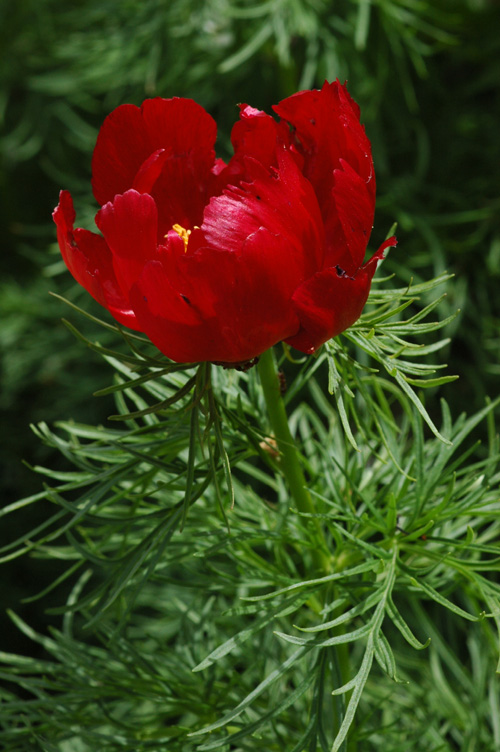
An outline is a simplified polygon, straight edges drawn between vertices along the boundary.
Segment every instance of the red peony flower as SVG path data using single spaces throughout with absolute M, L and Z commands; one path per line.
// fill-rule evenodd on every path
M 363 265 L 374 216 L 375 181 L 370 144 L 359 119 L 359 109 L 344 87 L 335 81 L 318 91 L 302 91 L 284 100 L 274 108 L 281 121 L 246 105 L 240 105 L 240 119 L 231 131 L 234 155 L 227 165 L 215 157 L 216 124 L 195 101 L 179 98 L 146 100 L 141 107 L 122 105 L 107 117 L 100 131 L 92 160 L 94 196 L 102 207 L 95 218 L 101 234 L 73 228 L 75 214 L 70 193 L 62 190 L 54 218 L 63 259 L 76 280 L 122 324 L 145 333 L 164 354 L 177 362 L 216 361 L 234 363 L 250 360 L 281 340 L 306 353 L 312 353 L 323 343 L 352 325 L 362 313 L 375 269 L 385 247 L 397 244 L 392 237 Z

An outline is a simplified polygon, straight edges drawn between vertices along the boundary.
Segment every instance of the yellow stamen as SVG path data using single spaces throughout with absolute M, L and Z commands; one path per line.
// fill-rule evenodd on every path
M 187 252 L 188 243 L 189 241 L 189 237 L 191 234 L 191 230 L 187 230 L 179 224 L 174 224 L 172 228 L 181 238 L 184 244 L 184 252 Z

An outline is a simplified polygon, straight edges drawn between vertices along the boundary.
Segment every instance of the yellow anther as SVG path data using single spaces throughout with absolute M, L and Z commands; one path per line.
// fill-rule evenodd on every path
M 174 224 L 172 228 L 181 238 L 184 244 L 184 252 L 186 252 L 188 247 L 189 237 L 191 234 L 191 230 L 187 230 L 179 224 Z

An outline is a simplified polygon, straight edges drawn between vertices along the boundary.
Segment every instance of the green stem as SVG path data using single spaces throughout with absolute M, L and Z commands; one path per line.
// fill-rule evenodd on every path
M 282 397 L 272 348 L 261 355 L 258 366 L 260 378 L 267 407 L 271 427 L 280 452 L 281 460 L 280 465 L 298 512 L 314 514 L 316 510 L 302 469 L 300 456 L 290 430 L 284 402 Z M 312 517 L 309 522 L 315 545 L 312 551 L 313 563 L 319 574 L 328 574 L 332 569 L 334 559 L 327 554 L 328 548 L 319 519 Z M 332 652 L 336 675 L 336 684 L 341 685 L 349 680 L 349 648 L 347 644 L 339 644 Z M 345 710 L 345 699 L 334 697 L 332 710 L 337 729 L 341 726 Z M 314 597 L 310 600 L 315 611 L 320 611 L 324 600 Z M 349 750 L 353 752 L 356 747 L 355 742 L 350 742 Z M 340 634 L 345 630 L 343 626 L 336 629 L 336 634 Z M 335 589 L 332 594 L 335 599 Z
M 261 354 L 258 368 L 271 426 L 281 457 L 280 465 L 296 507 L 299 512 L 310 514 L 314 514 L 316 510 L 313 503 L 301 465 L 300 456 L 290 430 L 284 402 L 282 397 L 272 348 Z M 324 574 L 329 571 L 330 558 L 325 553 L 326 546 L 322 528 L 317 518 L 311 518 L 310 524 L 316 544 L 312 551 L 314 563 L 318 571 Z

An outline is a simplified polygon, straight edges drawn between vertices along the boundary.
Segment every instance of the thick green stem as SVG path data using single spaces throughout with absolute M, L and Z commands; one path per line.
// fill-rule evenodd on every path
M 307 484 L 302 468 L 298 451 L 290 430 L 284 402 L 282 397 L 272 349 L 269 349 L 261 355 L 258 366 L 260 378 L 267 407 L 270 422 L 281 457 L 280 465 L 296 507 L 299 512 L 312 514 L 316 511 Z M 317 546 L 313 550 L 314 563 L 319 572 L 324 574 L 329 571 L 329 558 L 325 553 L 325 541 L 321 525 L 317 519 L 311 518 L 310 523 Z

